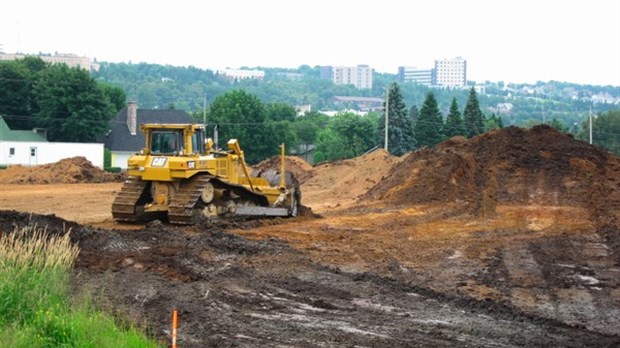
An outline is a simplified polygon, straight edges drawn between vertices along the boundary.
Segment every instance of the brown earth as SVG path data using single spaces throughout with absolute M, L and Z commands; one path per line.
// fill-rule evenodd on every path
M 0 184 L 0 231 L 9 232 L 16 226 L 35 222 L 56 234 L 71 228 L 72 238 L 82 248 L 75 269 L 76 292 L 88 289 L 104 296 L 121 316 L 144 324 L 152 335 L 164 342 L 170 341 L 170 311 L 179 308 L 181 347 L 455 347 L 541 347 L 617 347 L 620 343 L 620 158 L 544 126 L 527 130 L 507 128 L 467 140 L 458 138 L 396 159 L 381 150 L 358 158 L 311 167 L 301 163 L 286 165 L 300 180 L 304 204 L 320 215 L 287 219 L 236 219 L 183 227 L 165 225 L 157 221 L 144 225 L 120 225 L 111 220 L 109 208 L 120 183 L 90 183 L 35 185 Z M 262 169 L 279 165 L 279 158 Z
M 0 184 L 39 184 L 62 183 L 91 183 L 114 182 L 122 182 L 122 174 L 115 174 L 106 172 L 99 168 L 94 166 L 89 160 L 84 157 L 79 156 L 61 160 L 55 163 L 48 164 L 32 167 L 26 167 L 19 165 L 12 166 L 4 170 L 0 170 Z

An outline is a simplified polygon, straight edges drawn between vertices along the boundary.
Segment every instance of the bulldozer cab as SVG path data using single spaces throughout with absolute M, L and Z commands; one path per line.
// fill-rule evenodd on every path
M 205 129 L 195 125 L 162 125 L 148 124 L 141 127 L 145 131 L 147 139 L 147 151 L 152 155 L 205 155 Z

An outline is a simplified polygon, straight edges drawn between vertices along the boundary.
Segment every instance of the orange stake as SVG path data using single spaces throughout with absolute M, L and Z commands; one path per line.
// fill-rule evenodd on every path
M 177 309 L 175 309 L 173 310 L 172 321 L 172 348 L 177 348 L 177 343 L 176 345 L 177 338 L 178 318 L 178 313 Z

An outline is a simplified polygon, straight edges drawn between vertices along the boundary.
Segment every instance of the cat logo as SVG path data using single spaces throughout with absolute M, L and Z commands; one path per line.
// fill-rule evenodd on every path
M 167 158 L 165 157 L 155 157 L 152 159 L 151 166 L 154 167 L 164 167 L 167 161 Z

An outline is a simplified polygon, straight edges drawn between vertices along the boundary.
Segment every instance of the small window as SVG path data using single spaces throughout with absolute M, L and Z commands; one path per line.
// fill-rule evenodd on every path
M 15 154 L 15 148 L 11 147 L 10 149 L 9 147 L 9 156 L 14 156 Z

